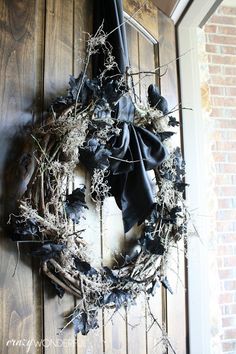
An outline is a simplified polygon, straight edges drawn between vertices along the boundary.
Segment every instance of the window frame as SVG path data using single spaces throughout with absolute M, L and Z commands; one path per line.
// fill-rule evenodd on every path
M 190 6 L 177 27 L 177 35 L 179 56 L 186 53 L 179 61 L 180 88 L 181 90 L 181 102 L 183 107 L 190 107 L 192 111 L 186 110 L 182 110 L 183 139 L 184 153 L 186 164 L 186 181 L 191 185 L 187 188 L 186 197 L 189 208 L 194 213 L 193 222 L 203 240 L 203 242 L 197 237 L 191 237 L 188 242 L 187 280 L 188 282 L 188 310 L 189 332 L 189 349 L 191 354 L 207 354 L 211 353 L 210 343 L 211 343 L 209 303 L 210 299 L 209 293 L 208 252 L 204 239 L 204 235 L 210 230 L 210 221 L 203 217 L 205 211 L 204 207 L 207 197 L 207 191 L 206 176 L 208 167 L 206 159 L 202 158 L 205 152 L 204 147 L 206 146 L 204 130 L 205 126 L 201 104 L 200 79 L 198 51 L 198 38 L 197 31 L 204 25 L 211 15 L 223 0 L 195 0 Z

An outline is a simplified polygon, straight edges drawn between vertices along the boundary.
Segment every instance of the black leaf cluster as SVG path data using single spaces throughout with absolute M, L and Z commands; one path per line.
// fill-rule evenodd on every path
M 160 132 L 156 134 L 160 139 L 161 141 L 162 142 L 168 139 L 174 135 L 175 133 L 173 132 L 168 131 L 164 132 Z
M 164 276 L 160 278 L 160 281 L 164 287 L 165 288 L 172 294 L 173 294 L 173 291 L 168 280 L 166 276 Z
M 91 138 L 86 144 L 85 146 L 79 149 L 79 158 L 86 168 L 91 172 L 95 169 L 98 169 L 103 170 L 109 167 L 109 156 L 113 153 L 109 150 L 96 139 L 95 138 Z
M 76 269 L 80 272 L 87 276 L 92 276 L 97 275 L 97 271 L 92 267 L 91 266 L 88 262 L 80 260 L 78 257 L 74 257 L 74 264 Z
M 142 236 L 139 240 L 140 245 L 141 244 L 143 251 L 147 251 L 153 254 L 162 255 L 164 254 L 165 249 L 161 241 L 161 239 L 157 230 L 156 229 L 156 225 L 159 221 L 160 219 L 160 215 L 158 211 L 156 206 L 152 211 L 149 218 L 145 221 L 145 224 Z
M 106 80 L 102 81 L 96 78 L 90 80 L 82 71 L 76 79 L 74 76 L 70 76 L 68 92 L 67 96 L 60 96 L 52 103 L 51 108 L 53 112 L 60 112 L 67 107 L 73 104 L 77 101 L 81 105 L 81 109 L 83 109 L 89 105 L 92 101 L 95 105 L 95 113 L 98 119 L 103 119 L 107 113 L 107 109 L 114 112 L 116 104 L 120 98 L 124 93 L 128 91 L 126 86 L 118 80 Z
M 28 239 L 35 239 L 36 237 L 40 236 L 40 231 L 37 223 L 34 219 L 30 218 L 26 220 L 22 220 L 22 219 L 18 217 L 14 217 L 14 219 L 12 219 L 12 223 L 14 224 L 13 228 L 12 239 L 15 241 L 20 241 Z
M 83 212 L 85 208 L 88 209 L 88 208 L 85 201 L 85 192 L 86 188 L 83 184 L 83 186 L 79 188 L 76 188 L 71 194 L 66 197 L 65 206 L 66 215 L 75 223 L 78 223 Z
M 157 280 L 153 280 L 150 286 L 147 290 L 147 292 L 146 290 L 147 294 L 154 296 L 156 293 L 157 288 L 161 287 L 160 286 L 158 281 Z
M 123 290 L 118 289 L 114 289 L 114 290 L 104 295 L 101 301 L 101 305 L 114 304 L 117 310 L 123 305 L 128 304 L 131 300 L 131 294 Z
M 48 260 L 53 258 L 53 259 L 57 258 L 62 251 L 66 248 L 66 245 L 64 244 L 57 244 L 52 242 L 48 242 L 36 250 L 32 252 L 32 255 L 35 256 L 40 257 L 40 259 L 44 262 Z
M 65 294 L 65 290 L 59 285 L 55 282 L 52 281 L 52 283 L 54 287 L 56 293 L 59 298 L 63 298 L 64 294 Z
M 86 336 L 91 329 L 95 329 L 99 327 L 97 319 L 97 312 L 95 311 L 90 311 L 87 313 L 83 311 L 79 310 L 73 313 L 73 323 L 75 335 L 79 333 Z
M 179 126 L 180 125 L 179 121 L 177 121 L 175 117 L 171 116 L 168 117 L 169 119 L 168 125 L 174 127 Z
M 109 267 L 105 266 L 103 268 L 104 273 L 104 277 L 111 282 L 115 284 L 118 283 L 119 279 L 118 278 Z
M 182 157 L 181 151 L 179 147 L 177 147 L 174 151 L 173 165 L 170 169 L 163 164 L 159 170 L 160 174 L 163 178 L 167 179 L 173 182 L 173 185 L 174 189 L 182 193 L 185 191 L 185 187 L 189 185 L 184 182 L 185 170 L 185 163 Z

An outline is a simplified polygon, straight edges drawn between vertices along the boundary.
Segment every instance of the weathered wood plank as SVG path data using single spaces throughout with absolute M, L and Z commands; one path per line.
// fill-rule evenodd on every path
M 82 183 L 86 184 L 87 196 L 86 200 L 89 208 L 85 213 L 85 218 L 79 226 L 80 229 L 85 227 L 86 231 L 82 234 L 87 243 L 88 242 L 89 253 L 92 264 L 96 267 L 101 267 L 101 241 L 102 243 L 100 225 L 100 212 L 96 207 L 95 203 L 91 199 L 89 195 L 90 187 L 90 175 L 81 165 L 76 171 L 74 178 L 74 188 L 76 188 Z M 86 57 L 86 42 L 88 38 L 88 34 L 92 34 L 93 26 L 93 2 L 84 0 L 75 0 L 74 5 L 74 46 L 73 69 L 73 73 L 76 78 L 84 68 Z M 101 311 L 99 314 L 98 321 L 99 328 L 94 331 L 90 331 L 87 336 L 77 335 L 77 352 L 80 354 L 98 353 L 99 354 L 103 352 L 103 315 Z M 91 67 L 90 65 L 87 75 L 91 75 Z
M 183 252 L 175 249 L 172 251 L 171 261 L 169 265 L 168 277 L 174 291 L 174 295 L 167 293 L 167 312 L 168 334 L 171 341 L 178 353 L 186 353 L 186 314 L 185 291 L 185 256 Z M 176 58 L 175 30 L 173 22 L 169 19 L 163 13 L 159 12 L 158 18 L 159 22 L 160 44 L 159 48 L 160 52 L 159 56 L 161 65 L 168 63 Z M 169 104 L 169 109 L 178 108 L 179 101 L 178 100 L 178 81 L 176 67 L 176 61 L 174 61 L 168 65 L 168 70 L 165 76 L 161 77 L 161 91 L 163 96 L 165 96 Z M 175 138 L 175 143 L 180 145 L 180 131 Z M 183 244 L 181 241 L 178 245 L 179 249 L 183 249 Z M 172 114 L 177 118 L 179 117 L 178 111 Z M 181 328 L 181 336 L 176 329 L 176 328 Z M 179 281 L 177 281 L 177 277 L 179 277 Z
M 47 0 L 45 44 L 45 60 L 44 83 L 44 100 L 45 108 L 47 108 L 55 97 L 65 94 L 68 83 L 69 76 L 73 71 L 73 13 L 74 9 L 73 4 L 73 0 Z M 45 354 L 76 353 L 76 343 L 72 326 L 66 328 L 59 336 L 58 333 L 66 323 L 65 316 L 68 316 L 73 310 L 75 303 L 74 297 L 66 293 L 62 299 L 55 297 L 54 289 L 48 286 L 49 280 L 45 280 L 44 311 L 44 326 L 45 338 L 58 343 L 58 346 L 51 345 L 45 348 Z
M 124 11 L 126 12 L 131 16 L 144 27 L 145 30 L 151 34 L 154 38 L 158 39 L 158 28 L 156 20 L 157 18 L 157 13 L 158 11 L 156 5 L 151 1 L 129 0 L 125 0 L 123 1 Z
M 121 211 L 119 210 L 113 197 L 109 197 L 104 201 L 103 212 L 103 264 L 107 266 L 112 267 L 115 263 L 116 258 L 120 258 L 124 245 L 125 238 L 124 237 L 124 230 Z M 105 354 L 113 353 L 115 354 L 126 353 L 126 313 L 124 309 L 115 312 L 115 309 L 104 311 L 104 334 Z
M 1 220 L 3 228 L 7 220 L 7 216 L 14 208 L 16 199 L 25 191 L 25 180 L 30 175 L 19 166 L 23 152 L 28 153 L 31 147 L 20 135 L 24 124 L 32 120 L 32 111 L 37 112 L 41 109 L 42 94 L 41 90 L 43 41 L 44 30 L 43 26 L 44 2 L 40 0 L 34 1 L 22 1 L 0 2 L 0 22 L 1 26 L 0 39 L 1 52 L 0 57 L 1 64 L 0 69 L 1 73 L 0 94 L 1 99 L 0 114 L 1 141 L 0 168 Z M 33 263 L 25 247 L 21 255 L 14 277 L 12 277 L 17 260 L 17 246 L 9 239 L 10 235 L 1 228 L 0 269 L 0 294 L 1 314 L 0 345 L 3 353 L 25 353 L 26 351 L 23 341 L 36 341 L 41 339 L 41 326 L 37 326 L 41 321 L 41 291 L 38 273 L 34 274 L 32 267 Z M 27 346 L 28 353 L 40 353 L 42 348 L 31 345 Z M 13 341 L 7 344 L 7 340 L 21 340 L 16 350 Z M 35 71 L 36 62 L 40 65 Z

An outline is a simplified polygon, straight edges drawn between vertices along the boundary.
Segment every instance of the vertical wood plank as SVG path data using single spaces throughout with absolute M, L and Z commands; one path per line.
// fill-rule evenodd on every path
M 131 71 L 132 72 L 138 72 L 139 70 L 139 54 L 138 56 L 139 50 L 138 33 L 131 25 L 127 24 L 126 23 L 126 28 L 127 40 L 128 46 L 129 60 Z M 139 81 L 139 76 L 134 76 L 132 77 L 134 89 L 133 87 L 133 92 L 139 97 L 140 88 Z
M 115 258 L 120 258 L 120 254 L 124 246 L 124 230 L 121 212 L 117 206 L 114 197 L 109 197 L 105 199 L 103 209 L 103 263 L 105 266 L 112 267 L 115 263 Z M 126 353 L 126 310 L 122 308 L 117 311 L 113 310 L 105 310 L 104 314 L 105 354 L 113 353 L 116 354 Z
M 185 290 L 185 254 L 181 251 L 177 252 L 174 248 L 171 257 L 168 274 L 169 281 L 172 286 L 174 291 L 174 296 L 168 293 L 166 294 L 167 300 L 167 324 L 169 337 L 173 345 L 176 349 L 177 353 L 186 353 L 186 313 Z M 175 30 L 173 22 L 165 15 L 160 12 L 158 17 L 159 23 L 160 42 L 159 51 L 160 65 L 166 64 L 176 58 Z M 166 75 L 161 78 L 161 90 L 162 94 L 167 100 L 169 104 L 169 108 L 172 109 L 178 105 L 178 81 L 176 67 L 176 63 L 175 61 L 169 65 Z M 176 144 L 180 145 L 180 131 L 176 136 Z M 181 241 L 178 245 L 179 249 L 183 249 L 183 242 Z M 178 119 L 179 115 L 176 111 L 173 115 Z M 177 330 L 175 328 L 181 328 L 181 336 Z
M 79 227 L 87 230 L 83 233 L 83 237 L 88 244 L 91 261 L 94 267 L 101 267 L 101 250 L 100 217 L 100 213 L 95 204 L 89 197 L 90 183 L 90 176 L 83 166 L 80 166 L 76 171 L 74 178 L 74 188 L 76 188 L 82 183 L 86 184 L 87 196 L 86 200 L 89 208 L 85 213 L 85 220 L 80 223 Z M 88 34 L 92 34 L 93 28 L 93 2 L 84 0 L 74 0 L 74 42 L 73 73 L 76 78 L 84 68 L 84 64 L 86 57 L 86 42 L 88 38 Z M 99 328 L 91 331 L 85 336 L 78 334 L 77 337 L 77 350 L 78 354 L 88 354 L 97 353 L 99 354 L 103 352 L 103 323 L 102 312 L 100 311 L 98 316 L 98 322 Z M 87 73 L 89 77 L 91 73 L 90 69 Z
M 142 25 L 145 29 L 147 31 L 155 38 L 158 39 L 158 28 L 156 18 L 157 20 L 157 14 L 158 10 L 156 5 L 153 0 L 146 1 L 134 0 L 123 0 L 123 5 L 125 13 L 126 11 L 130 16 L 134 16 L 134 19 Z
M 73 0 L 47 0 L 46 17 L 45 50 L 44 94 L 44 101 L 46 109 L 56 97 L 65 94 L 68 84 L 69 76 L 73 70 Z M 54 346 L 45 347 L 45 354 L 76 353 L 76 343 L 74 335 L 73 327 L 68 327 L 58 336 L 60 330 L 66 323 L 65 317 L 69 315 L 73 310 L 75 303 L 73 296 L 65 294 L 62 299 L 55 297 L 54 289 L 48 286 L 49 280 L 45 279 L 44 310 L 44 325 L 45 337 L 59 344 Z
M 148 41 L 143 35 L 139 33 L 139 68 L 140 72 L 145 71 L 153 71 L 155 68 L 155 51 L 154 44 Z M 148 87 L 150 84 L 154 84 L 156 81 L 155 75 L 145 74 L 140 73 L 141 87 L 141 99 L 143 103 L 147 104 L 147 93 Z
M 146 327 L 147 353 L 162 353 L 163 348 L 162 337 L 162 333 L 160 329 L 154 321 L 150 314 L 150 312 L 162 327 L 163 317 L 163 312 L 165 313 L 166 309 L 165 302 L 165 297 L 163 297 L 163 292 L 161 288 L 159 288 L 154 296 L 150 296 L 149 300 L 149 307 L 146 303 Z M 139 68 L 140 72 L 145 71 L 152 71 L 158 66 L 158 62 L 157 51 L 156 46 L 140 34 L 139 35 Z M 140 86 L 141 90 L 140 94 L 143 102 L 147 105 L 147 89 L 150 84 L 158 83 L 158 77 L 155 75 L 150 75 L 140 74 L 141 84 Z
M 32 120 L 32 111 L 37 113 L 41 108 L 42 94 L 41 90 L 43 41 L 44 33 L 43 21 L 44 9 L 44 2 L 40 0 L 30 1 L 0 1 L 0 19 L 1 23 L 0 44 L 1 48 L 0 61 L 1 80 L 0 87 L 0 95 L 1 99 L 0 112 L 1 149 L 0 162 L 1 227 L 0 268 L 0 297 L 1 311 L 0 345 L 3 353 L 26 353 L 26 347 L 22 343 L 16 348 L 11 341 L 7 344 L 7 340 L 36 341 L 41 339 L 41 326 L 37 326 L 41 321 L 41 288 L 38 274 L 33 274 L 33 262 L 25 247 L 22 253 L 14 277 L 12 277 L 17 260 L 17 253 L 16 244 L 10 240 L 10 234 L 3 231 L 9 214 L 13 210 L 16 200 L 24 190 L 25 186 L 24 180 L 28 175 L 19 167 L 22 152 L 30 152 L 30 147 L 20 135 L 23 125 Z M 41 353 L 41 347 L 36 348 L 32 345 L 27 348 L 29 353 Z

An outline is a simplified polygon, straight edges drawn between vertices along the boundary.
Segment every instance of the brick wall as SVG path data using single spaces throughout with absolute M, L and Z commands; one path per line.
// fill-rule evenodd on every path
M 230 7 L 220 6 L 204 27 L 206 42 L 206 51 L 208 60 L 209 82 L 208 81 L 212 110 L 210 115 L 214 123 L 214 143 L 212 149 L 214 160 L 216 176 L 215 184 L 215 190 L 218 203 L 218 210 L 216 214 L 217 253 L 218 269 L 220 280 L 220 287 L 219 302 L 221 310 L 222 328 L 221 340 L 223 354 L 236 354 L 236 7 Z

